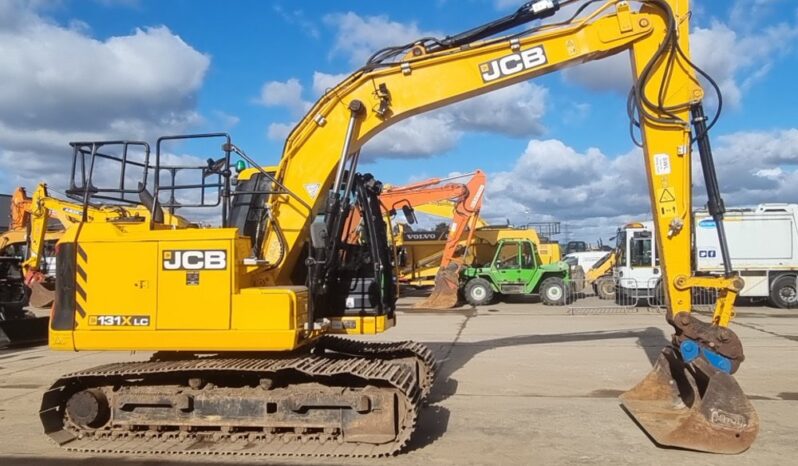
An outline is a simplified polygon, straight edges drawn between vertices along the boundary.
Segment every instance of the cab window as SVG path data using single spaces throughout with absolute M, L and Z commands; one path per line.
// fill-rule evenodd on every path
M 652 249 L 651 247 L 652 243 L 651 238 L 640 238 L 636 237 L 631 240 L 630 266 L 635 267 L 651 267 L 652 263 Z
M 503 269 L 518 268 L 519 264 L 518 260 L 519 252 L 519 247 L 518 243 L 504 243 L 498 252 L 496 258 L 496 268 Z
M 521 267 L 525 269 L 534 269 L 536 264 L 535 263 L 535 255 L 532 247 L 530 243 L 523 243 L 522 246 L 521 263 Z

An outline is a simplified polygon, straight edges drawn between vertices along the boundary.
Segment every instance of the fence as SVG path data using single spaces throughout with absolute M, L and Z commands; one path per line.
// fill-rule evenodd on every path
M 649 312 L 659 313 L 665 311 L 666 304 L 660 278 L 639 281 L 633 278 L 603 277 L 591 283 L 580 276 L 574 280 L 571 288 L 567 306 L 570 315 L 588 314 L 636 313 Z M 717 298 L 717 291 L 712 289 L 692 289 L 693 310 L 712 312 Z

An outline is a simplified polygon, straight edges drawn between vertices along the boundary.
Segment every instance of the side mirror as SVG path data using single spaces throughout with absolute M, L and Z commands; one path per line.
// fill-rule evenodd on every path
M 415 215 L 414 210 L 411 206 L 407 205 L 403 205 L 402 208 L 403 213 L 406 219 L 409 224 L 416 224 L 417 220 Z

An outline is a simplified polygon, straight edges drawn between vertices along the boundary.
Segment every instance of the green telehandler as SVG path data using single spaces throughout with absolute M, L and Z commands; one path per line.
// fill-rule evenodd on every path
M 524 239 L 503 239 L 498 242 L 492 261 L 488 264 L 480 266 L 472 265 L 464 268 L 461 272 L 460 289 L 463 296 L 468 303 L 475 306 L 486 305 L 503 296 L 514 295 L 527 295 L 538 294 L 544 304 L 560 306 L 572 302 L 581 285 L 579 278 L 581 270 L 572 268 L 569 264 L 561 261 L 543 265 L 534 242 Z

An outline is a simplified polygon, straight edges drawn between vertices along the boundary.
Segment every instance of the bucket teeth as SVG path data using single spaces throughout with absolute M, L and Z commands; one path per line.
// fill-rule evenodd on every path
M 716 369 L 701 359 L 686 365 L 672 348 L 666 348 L 660 355 L 651 372 L 636 386 L 620 396 L 623 407 L 654 441 L 660 445 L 714 453 L 735 454 L 747 450 L 755 439 L 759 429 L 758 415 L 733 376 Z

